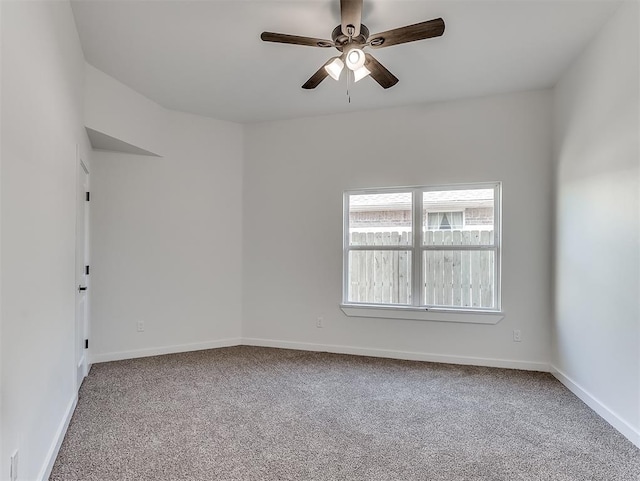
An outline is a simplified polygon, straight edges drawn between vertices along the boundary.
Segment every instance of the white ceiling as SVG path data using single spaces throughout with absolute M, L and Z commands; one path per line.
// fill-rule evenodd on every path
M 86 61 L 167 108 L 238 122 L 251 122 L 319 115 L 550 87 L 612 14 L 619 2 L 612 0 L 492 0 L 405 1 L 389 0 L 364 0 L 363 23 L 374 33 L 442 16 L 447 26 L 443 37 L 371 51 L 401 81 L 386 91 L 371 79 L 365 79 L 351 88 L 351 105 L 347 102 L 345 81 L 335 82 L 329 77 L 315 90 L 306 91 L 300 87 L 336 50 L 261 42 L 260 35 L 263 30 L 330 39 L 331 30 L 339 23 L 339 0 L 199 0 L 75 0 L 72 5 Z

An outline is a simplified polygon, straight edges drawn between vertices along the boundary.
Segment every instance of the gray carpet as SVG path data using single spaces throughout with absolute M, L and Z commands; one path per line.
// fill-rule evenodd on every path
M 498 369 L 402 361 L 264 348 L 236 347 L 94 365 L 81 389 L 79 402 L 50 478 L 54 481 L 195 480 L 330 480 L 397 481 L 420 480 L 468 480 L 637 481 L 640 477 L 640 451 L 548 374 Z

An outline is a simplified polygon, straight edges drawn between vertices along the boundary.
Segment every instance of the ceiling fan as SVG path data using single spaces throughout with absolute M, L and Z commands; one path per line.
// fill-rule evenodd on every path
M 309 78 L 302 88 L 307 89 L 314 89 L 328 76 L 338 80 L 345 65 L 353 73 L 355 83 L 367 76 L 371 76 L 377 83 L 385 89 L 390 88 L 398 82 L 397 78 L 370 54 L 363 51 L 366 46 L 375 49 L 441 36 L 444 32 L 445 26 L 442 18 L 435 19 L 370 35 L 367 27 L 361 21 L 363 0 L 340 0 L 341 12 L 341 23 L 333 31 L 330 40 L 269 32 L 262 32 L 261 37 L 262 41 L 326 48 L 334 47 L 342 54 L 331 58 L 316 72 Z

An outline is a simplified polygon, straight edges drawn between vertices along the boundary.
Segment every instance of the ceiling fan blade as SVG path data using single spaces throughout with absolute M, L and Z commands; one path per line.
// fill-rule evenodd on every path
M 329 74 L 325 68 L 330 62 L 335 59 L 331 58 L 317 71 L 303 84 L 302 89 L 313 89 L 317 87 Z
M 365 66 L 370 72 L 370 76 L 385 89 L 388 89 L 398 83 L 399 79 L 396 77 L 387 69 L 370 54 L 366 52 L 365 57 Z
M 357 37 L 360 35 L 363 0 L 341 0 L 341 25 L 342 33 L 347 36 Z M 351 24 L 354 28 L 354 32 L 350 34 L 347 28 Z
M 270 42 L 290 44 L 308 46 L 326 48 L 335 46 L 333 41 L 329 40 L 307 37 L 285 34 L 269 32 L 263 32 L 260 38 L 264 41 Z
M 372 48 L 381 48 L 415 41 L 439 36 L 443 35 L 445 28 L 445 24 L 442 18 L 435 19 L 379 33 L 370 36 L 368 41 Z

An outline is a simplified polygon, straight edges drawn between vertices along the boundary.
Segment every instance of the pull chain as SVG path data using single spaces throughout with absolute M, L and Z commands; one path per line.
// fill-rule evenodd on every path
M 351 72 L 349 68 L 347 68 L 346 76 L 347 88 L 346 92 L 349 104 L 351 103 L 350 90 L 350 86 Z M 354 27 L 350 25 L 347 27 L 348 39 L 349 46 L 352 42 L 353 35 L 354 31 Z

